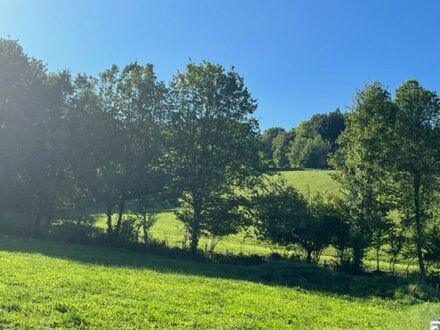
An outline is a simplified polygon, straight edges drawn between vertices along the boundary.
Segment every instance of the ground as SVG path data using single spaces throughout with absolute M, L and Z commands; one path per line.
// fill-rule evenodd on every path
M 292 287 L 265 284 L 252 280 L 253 267 L 220 265 L 154 256 L 114 249 L 26 239 L 16 239 L 0 236 L 0 328 L 122 328 L 129 329 L 152 328 L 247 329 L 281 329 L 285 328 L 304 329 L 427 329 L 430 320 L 438 315 L 440 308 L 437 304 L 425 303 L 412 305 L 395 300 L 386 300 L 372 297 L 360 298 Z

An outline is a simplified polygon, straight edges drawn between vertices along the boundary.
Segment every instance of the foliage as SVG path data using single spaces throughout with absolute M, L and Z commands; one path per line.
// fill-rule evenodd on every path
M 261 135 L 261 139 L 265 160 L 267 163 L 266 167 L 271 168 L 275 167 L 274 160 L 275 145 L 274 141 L 278 136 L 283 135 L 286 133 L 285 129 L 278 127 L 274 127 L 272 128 L 266 129 Z
M 325 114 L 315 114 L 310 120 L 301 122 L 299 126 L 295 130 L 295 138 L 291 143 L 287 153 L 291 167 L 299 169 L 306 168 L 318 168 L 320 169 L 328 167 L 327 159 L 330 152 L 337 150 L 337 144 L 336 140 L 345 128 L 345 116 L 338 110 Z
M 183 211 L 177 213 L 187 228 L 190 238 L 190 249 L 195 253 L 200 236 L 204 230 L 209 231 L 209 227 L 203 227 L 207 220 L 207 209 L 215 205 L 224 205 L 224 203 L 211 203 L 224 195 L 233 196 L 236 188 L 244 188 L 250 183 L 249 179 L 257 174 L 261 163 L 256 121 L 250 116 L 256 109 L 256 102 L 251 97 L 241 77 L 233 69 L 227 71 L 219 65 L 204 62 L 199 65 L 188 64 L 185 71 L 174 76 L 170 84 L 170 95 L 172 111 L 170 117 L 171 127 L 170 131 L 171 139 L 170 149 L 166 159 L 169 170 L 172 174 L 174 187 L 182 192 Z
M 378 231 L 384 222 L 390 207 L 383 193 L 387 191 L 384 172 L 382 167 L 383 155 L 389 146 L 385 143 L 389 138 L 391 133 L 387 121 L 394 108 L 389 94 L 380 84 L 376 83 L 368 86 L 356 94 L 353 110 L 347 117 L 347 127 L 338 140 L 340 146 L 332 160 L 334 166 L 339 171 L 336 177 L 341 185 L 341 189 L 345 197 L 345 206 L 346 220 L 349 230 L 349 246 L 352 251 L 351 262 L 355 271 L 361 269 L 366 250 L 372 245 L 373 233 Z
M 275 168 L 282 169 L 289 168 L 290 166 L 289 161 L 287 156 L 288 152 L 289 145 L 294 141 L 295 135 L 295 130 L 290 130 L 289 132 L 283 133 L 278 134 L 273 140 L 273 161 Z
M 308 201 L 294 188 L 287 185 L 283 180 L 273 181 L 266 185 L 261 192 L 252 198 L 250 214 L 251 212 L 257 234 L 262 239 L 268 241 L 273 244 L 284 246 L 290 249 L 297 243 L 305 253 L 307 262 L 318 262 L 320 256 L 324 248 L 331 244 L 334 228 L 338 223 L 334 213 L 332 213 L 331 206 L 325 202 L 323 197 L 319 194 L 315 195 Z

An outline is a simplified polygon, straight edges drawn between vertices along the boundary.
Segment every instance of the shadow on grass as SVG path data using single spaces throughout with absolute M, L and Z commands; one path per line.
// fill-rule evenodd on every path
M 120 248 L 110 248 L 101 246 L 82 245 L 46 240 L 10 237 L 0 234 L 0 251 L 27 253 L 38 253 L 50 257 L 65 259 L 87 264 L 93 264 L 111 267 L 122 267 L 151 270 L 169 273 L 176 273 L 208 277 L 241 280 L 273 285 L 300 288 L 306 290 L 316 291 L 326 294 L 346 295 L 359 298 L 378 296 L 386 298 L 391 298 L 409 284 L 407 280 L 394 276 L 387 275 L 367 276 L 352 276 L 334 271 L 320 266 L 291 261 L 267 261 L 259 265 L 253 265 L 247 266 L 215 263 L 206 261 L 195 261 L 184 258 L 175 258 L 168 256 L 161 256 L 145 253 L 130 251 Z

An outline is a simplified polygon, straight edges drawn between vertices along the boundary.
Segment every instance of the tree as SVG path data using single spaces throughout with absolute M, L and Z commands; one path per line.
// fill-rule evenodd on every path
M 322 169 L 327 168 L 327 159 L 328 155 L 331 150 L 331 146 L 328 142 L 324 141 L 320 135 L 316 135 L 316 136 L 307 140 L 301 152 L 301 167 L 308 168 L 315 168 Z
M 325 114 L 314 114 L 311 119 L 306 121 L 302 121 L 295 130 L 296 134 L 295 138 L 291 143 L 287 153 L 291 167 L 300 169 L 303 168 L 324 168 L 328 167 L 327 161 L 329 153 L 337 149 L 337 144 L 336 140 L 345 128 L 345 116 L 338 110 Z
M 65 162 L 63 158 L 62 147 L 62 115 L 66 97 L 70 92 L 70 75 L 66 72 L 52 74 L 48 73 L 43 63 L 24 54 L 22 47 L 16 41 L 0 39 L 0 70 L 1 74 L 0 85 L 0 150 L 4 156 L 0 165 L 0 177 L 4 191 L 9 191 L 9 196 L 1 196 L 0 208 L 7 198 L 15 195 L 15 200 L 20 200 L 20 210 L 26 209 L 32 218 L 31 231 L 40 226 L 48 228 L 55 208 L 56 201 L 63 192 Z M 45 223 L 41 220 L 46 219 Z
M 287 156 L 288 152 L 289 145 L 294 141 L 295 135 L 295 130 L 290 130 L 290 131 L 283 133 L 279 133 L 273 140 L 273 161 L 275 168 L 282 169 L 289 167 L 289 161 Z
M 335 151 L 337 144 L 337 140 L 340 134 L 344 131 L 345 127 L 345 116 L 341 113 L 339 109 L 328 113 L 320 114 L 313 115 L 309 121 L 309 125 L 313 127 L 315 132 L 320 135 L 323 140 L 329 143 L 333 151 Z
M 401 214 L 408 214 L 407 219 L 413 229 L 420 275 L 423 282 L 426 275 L 423 253 L 424 239 L 424 229 L 431 216 L 432 209 L 438 189 L 438 179 L 440 163 L 440 101 L 436 93 L 425 89 L 415 80 L 405 81 L 397 90 L 395 98 L 396 110 L 393 140 L 399 151 L 390 155 L 391 164 L 390 170 L 396 185 L 396 195 L 398 208 Z
M 115 92 L 110 91 L 110 110 L 120 129 L 121 140 L 120 155 L 118 155 L 119 167 L 116 187 L 118 194 L 118 217 L 113 233 L 116 238 L 120 232 L 126 201 L 150 193 L 157 193 L 163 186 L 165 182 L 159 182 L 162 177 L 158 167 L 158 162 L 164 151 L 163 135 L 165 128 L 165 116 L 167 108 L 167 90 L 164 83 L 158 81 L 154 73 L 153 65 L 149 64 L 142 66 L 135 62 L 126 65 L 119 74 L 117 68 L 113 68 L 104 74 L 106 80 L 115 85 L 109 89 L 115 88 Z
M 163 135 L 165 122 L 167 89 L 163 83 L 157 81 L 152 65 L 142 66 L 136 63 L 130 63 L 120 71 L 116 65 L 101 74 L 99 79 L 79 75 L 75 81 L 75 92 L 70 101 L 69 124 L 67 128 L 71 135 L 72 165 L 72 179 L 78 195 L 76 200 L 87 203 L 87 199 L 92 198 L 105 204 L 107 219 L 107 232 L 110 240 L 118 238 L 121 230 L 126 201 L 142 197 L 146 194 L 159 192 L 165 183 L 159 169 L 159 159 L 164 151 Z M 117 210 L 117 221 L 113 223 L 114 206 Z M 83 145 L 78 150 L 77 141 L 83 141 Z
M 259 238 L 272 243 L 287 247 L 291 246 L 298 242 L 297 237 L 296 230 L 302 226 L 310 220 L 310 215 L 305 198 L 292 186 L 288 186 L 283 180 L 278 180 L 269 183 L 258 193 L 253 197 L 250 211 L 254 220 L 254 225 Z
M 262 133 L 261 138 L 261 140 L 265 159 L 268 163 L 268 167 L 273 167 L 275 166 L 274 161 L 274 152 L 275 148 L 274 141 L 280 134 L 284 134 L 286 133 L 285 129 L 284 129 L 280 127 L 275 127 L 267 129 Z
M 178 72 L 172 79 L 170 85 L 170 98 L 172 110 L 170 116 L 170 131 L 171 147 L 165 160 L 174 179 L 174 187 L 182 192 L 181 199 L 186 212 L 177 212 L 178 218 L 185 223 L 190 239 L 190 250 L 195 254 L 203 228 L 208 220 L 207 211 L 211 201 L 219 197 L 234 196 L 238 190 L 249 186 L 249 180 L 257 175 L 261 166 L 257 127 L 257 123 L 251 116 L 257 106 L 256 101 L 252 99 L 240 76 L 233 68 L 227 72 L 222 66 L 203 61 L 200 65 L 189 63 L 184 72 Z
M 310 215 L 310 217 L 307 222 L 303 223 L 296 231 L 297 239 L 299 243 L 306 252 L 306 262 L 318 262 L 323 250 L 330 245 L 340 224 L 339 217 L 330 198 L 326 200 L 321 194 L 317 193 L 309 198 L 307 202 Z
M 286 185 L 284 180 L 270 182 L 258 192 L 252 199 L 250 212 L 254 220 L 254 224 L 258 237 L 273 244 L 279 245 L 290 248 L 296 244 L 304 251 L 306 262 L 318 262 L 323 249 L 329 245 L 331 241 L 335 222 L 334 214 L 330 211 L 331 206 L 325 202 L 323 197 L 320 195 L 313 196 L 308 202 L 294 187 Z
M 367 249 L 372 243 L 372 234 L 376 224 L 380 224 L 386 216 L 390 206 L 386 198 L 387 177 L 383 166 L 386 161 L 386 156 L 391 147 L 387 143 L 392 135 L 392 131 L 389 124 L 395 109 L 389 94 L 380 84 L 374 83 L 356 94 L 353 110 L 347 117 L 347 127 L 338 140 L 340 147 L 333 156 L 332 165 L 338 170 L 337 179 L 341 185 L 341 189 L 345 197 L 345 206 L 349 240 L 349 245 L 352 251 L 352 262 L 353 271 L 357 272 L 361 270 L 363 258 Z

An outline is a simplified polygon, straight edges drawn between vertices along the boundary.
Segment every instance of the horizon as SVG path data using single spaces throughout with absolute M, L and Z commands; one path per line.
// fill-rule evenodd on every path
M 239 74 L 244 77 L 246 86 L 258 103 L 256 115 L 262 131 L 271 127 L 293 128 L 316 113 L 327 113 L 338 108 L 344 113 L 352 104 L 352 98 L 356 90 L 373 81 L 379 81 L 392 92 L 405 80 L 416 79 L 425 87 L 432 90 L 440 90 L 440 68 L 437 64 L 440 45 L 434 42 L 440 28 L 436 14 L 440 8 L 440 3 L 429 1 L 419 4 L 408 1 L 397 1 L 358 3 L 343 1 L 333 4 L 325 2 L 285 1 L 275 3 L 244 1 L 237 3 L 232 1 L 216 2 L 193 1 L 184 3 L 174 0 L 154 2 L 131 1 L 127 2 L 109 1 L 104 7 L 101 3 L 88 1 L 64 2 L 49 0 L 40 2 L 0 0 L 0 37 L 18 40 L 28 54 L 45 62 L 50 71 L 69 69 L 73 75 L 82 72 L 95 75 L 115 64 L 121 67 L 130 62 L 153 63 L 158 79 L 167 82 L 177 70 L 183 70 L 190 58 L 196 63 L 205 60 L 221 64 L 227 69 L 234 66 Z

